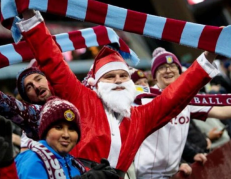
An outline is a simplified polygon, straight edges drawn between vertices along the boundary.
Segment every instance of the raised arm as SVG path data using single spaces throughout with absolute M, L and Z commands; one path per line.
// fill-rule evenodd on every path
M 55 94 L 61 98 L 68 100 L 71 102 L 75 101 L 81 95 L 82 87 L 84 87 L 71 70 L 68 65 L 64 60 L 63 56 L 58 46 L 54 40 L 46 27 L 41 15 L 37 10 L 36 12 L 30 11 L 26 11 L 22 13 L 25 19 L 25 20 L 19 23 L 18 24 L 18 28 L 19 27 L 24 37 L 31 49 L 40 67 L 41 71 L 43 71 L 54 90 Z M 35 15 L 32 17 L 30 16 Z
M 188 70 L 181 75 L 175 82 L 171 83 L 168 87 L 163 90 L 162 94 L 157 97 L 151 102 L 145 105 L 139 106 L 141 113 L 136 115 L 140 116 L 141 119 L 146 119 L 146 122 L 142 121 L 141 124 L 145 129 L 146 131 L 149 129 L 153 132 L 168 123 L 171 119 L 175 117 L 188 105 L 190 101 L 198 92 L 203 86 L 211 80 L 211 78 L 218 74 L 220 72 L 209 62 L 212 62 L 216 55 L 206 52 L 201 54 L 198 58 L 191 66 Z
M 229 119 L 231 118 L 231 106 L 213 106 L 215 107 L 211 107 L 213 108 L 209 111 L 208 116 L 213 118 L 217 118 L 222 120 Z

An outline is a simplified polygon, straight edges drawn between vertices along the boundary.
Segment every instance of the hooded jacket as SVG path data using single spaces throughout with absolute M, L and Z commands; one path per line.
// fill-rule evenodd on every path
M 26 150 L 18 155 L 15 160 L 19 179 L 39 179 L 43 178 L 44 179 L 49 178 L 44 163 L 36 153 L 31 150 Z M 74 166 L 72 165 L 72 161 L 73 157 L 72 156 L 68 154 L 64 157 L 60 155 L 49 146 L 45 140 L 42 140 L 38 142 L 40 142 L 52 152 L 58 160 L 65 173 L 66 179 L 70 179 L 72 177 L 80 175 L 80 171 Z

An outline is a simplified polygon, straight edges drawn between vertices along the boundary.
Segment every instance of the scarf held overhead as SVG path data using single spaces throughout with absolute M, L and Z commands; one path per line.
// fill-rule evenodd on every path
M 54 0 L 40 0 L 39 3 L 35 0 L 1 0 L 1 20 L 4 26 L 8 28 L 12 27 L 13 20 L 17 15 L 22 13 L 26 9 L 34 9 L 45 12 L 73 18 L 78 20 L 91 22 L 122 30 L 139 34 L 150 37 L 177 43 L 191 47 L 205 50 L 219 54 L 231 58 L 231 26 L 221 28 L 213 26 L 204 25 L 188 22 L 167 18 L 152 15 L 130 10 L 95 1 L 93 0 L 64 0 L 60 1 Z
M 135 65 L 139 62 L 139 58 L 137 56 L 127 45 L 116 33 L 113 29 L 102 26 L 96 26 L 96 27 L 84 29 L 82 30 L 65 33 L 60 34 L 53 37 L 62 52 L 64 52 L 82 48 L 96 46 L 105 45 L 113 43 L 117 44 L 119 47 L 119 52 L 124 59 L 130 59 Z M 25 61 L 29 61 L 34 58 L 33 54 L 26 42 L 22 41 L 17 44 L 16 43 L 0 46 L 0 68 L 1 68 Z

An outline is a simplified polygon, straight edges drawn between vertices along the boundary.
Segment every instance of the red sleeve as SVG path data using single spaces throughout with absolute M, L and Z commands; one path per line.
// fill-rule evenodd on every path
M 196 60 L 188 70 L 181 75 L 178 79 L 163 90 L 162 94 L 158 96 L 151 102 L 145 105 L 142 105 L 134 109 L 135 113 L 138 117 L 138 118 L 143 120 L 139 120 L 139 126 L 142 126 L 140 130 L 145 132 L 143 137 L 146 137 L 148 131 L 148 135 L 153 132 L 160 128 L 169 122 L 173 118 L 179 114 L 189 103 L 190 101 L 206 83 L 210 81 L 211 79 L 205 71 L 199 64 Z
M 6 167 L 0 168 L 0 179 L 18 179 L 16 167 L 14 161 L 12 164 Z
M 86 89 L 76 77 L 74 73 L 71 70 L 68 65 L 64 60 L 63 56 L 58 46 L 54 40 L 46 27 L 44 22 L 41 22 L 33 28 L 26 32 L 22 33 L 25 39 L 29 45 L 40 67 L 41 71 L 43 71 L 54 90 L 55 95 L 59 96 L 61 98 L 68 100 L 73 103 L 79 100 L 85 94 L 81 94 L 82 91 Z

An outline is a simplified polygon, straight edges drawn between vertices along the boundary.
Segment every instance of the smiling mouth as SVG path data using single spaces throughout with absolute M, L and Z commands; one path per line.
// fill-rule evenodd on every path
M 164 77 L 166 79 L 170 79 L 174 77 L 172 76 L 168 76 Z
M 59 143 L 63 146 L 67 146 L 71 143 L 66 141 L 62 141 Z

